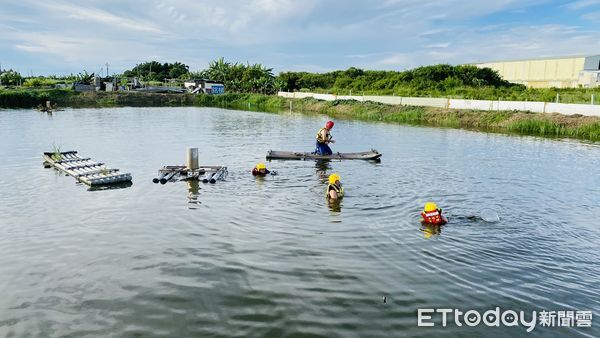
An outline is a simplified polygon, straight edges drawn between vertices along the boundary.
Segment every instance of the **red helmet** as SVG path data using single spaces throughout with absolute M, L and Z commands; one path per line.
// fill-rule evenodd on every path
M 332 129 L 334 125 L 334 122 L 332 121 L 328 121 L 325 126 L 326 129 Z

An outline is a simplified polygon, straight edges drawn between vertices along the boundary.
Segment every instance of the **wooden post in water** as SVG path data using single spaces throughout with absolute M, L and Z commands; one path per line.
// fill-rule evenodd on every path
M 186 165 L 187 169 L 192 170 L 194 170 L 199 168 L 198 154 L 198 148 L 187 147 L 186 160 Z

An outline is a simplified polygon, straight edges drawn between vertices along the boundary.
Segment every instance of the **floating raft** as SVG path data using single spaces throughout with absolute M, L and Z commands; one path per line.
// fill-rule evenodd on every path
M 271 150 L 267 152 L 266 160 L 270 160 L 274 159 L 293 160 L 319 159 L 326 160 L 334 159 L 337 160 L 379 160 L 382 154 L 373 149 L 370 151 L 365 152 L 347 153 L 335 153 L 331 155 L 319 155 L 315 153 L 307 152 L 298 152 L 276 151 Z
M 53 167 L 62 172 L 73 177 L 78 181 L 91 186 L 99 186 L 132 181 L 132 177 L 130 173 L 122 173 L 117 169 L 109 169 L 102 163 L 95 162 L 88 158 L 83 158 L 77 155 L 77 151 L 69 151 L 65 152 L 60 152 L 60 156 L 53 152 L 45 152 L 43 156 L 45 166 L 49 167 Z
M 204 183 L 216 183 L 217 180 L 224 180 L 228 173 L 227 167 L 221 166 L 201 166 L 195 169 L 190 169 L 185 166 L 165 166 L 157 172 L 159 176 L 153 179 L 153 183 L 158 183 L 165 184 L 170 181 L 195 180 L 201 181 Z

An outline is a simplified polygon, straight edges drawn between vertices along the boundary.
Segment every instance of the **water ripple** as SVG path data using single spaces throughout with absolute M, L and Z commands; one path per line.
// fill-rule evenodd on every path
M 312 150 L 314 133 L 328 117 L 229 111 L 204 108 L 65 109 L 50 119 L 32 110 L 4 110 L 0 130 L 0 149 L 5 156 L 0 173 L 0 284 L 4 296 L 0 301 L 0 336 L 100 336 L 325 337 L 450 336 L 479 337 L 491 334 L 483 328 L 417 328 L 415 309 L 427 307 L 453 307 L 487 309 L 496 306 L 518 310 L 600 310 L 600 297 L 596 291 L 600 273 L 600 263 L 596 258 L 600 229 L 594 221 L 600 211 L 599 174 L 600 148 L 589 144 L 431 128 L 420 128 L 339 120 L 334 130 L 336 151 L 355 151 L 375 147 L 385 155 L 380 163 L 359 162 L 267 161 L 267 166 L 279 175 L 256 179 L 249 172 L 270 150 Z M 51 150 L 54 143 L 134 174 L 134 185 L 124 189 L 89 191 L 73 179 L 41 166 L 41 152 Z M 185 147 L 199 146 L 201 164 L 229 166 L 229 177 L 215 184 L 190 185 L 185 182 L 150 183 L 161 166 L 183 164 Z M 419 214 L 426 201 L 436 201 L 451 221 L 440 228 L 422 227 Z M 335 171 L 341 175 L 347 195 L 339 205 L 328 205 L 325 198 L 327 176 Z M 598 336 L 597 331 L 576 329 L 564 334 L 586 337 Z M 498 222 L 484 222 L 482 215 L 487 209 L 500 215 Z M 515 336 L 515 331 L 499 327 L 498 336 Z M 557 335 L 559 331 L 540 331 L 537 336 Z

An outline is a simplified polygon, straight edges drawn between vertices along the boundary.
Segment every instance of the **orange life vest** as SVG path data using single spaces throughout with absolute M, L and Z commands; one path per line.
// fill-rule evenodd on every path
M 430 224 L 439 225 L 445 224 L 445 221 L 441 214 L 440 210 L 438 209 L 433 211 L 427 212 L 421 212 L 421 216 L 423 217 L 423 221 Z
M 318 132 L 316 136 L 317 141 L 320 143 L 326 143 L 326 142 L 331 140 L 332 137 L 328 129 L 324 128 L 321 128 Z M 324 139 L 322 135 L 322 131 L 325 130 L 326 132 L 326 138 Z

